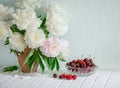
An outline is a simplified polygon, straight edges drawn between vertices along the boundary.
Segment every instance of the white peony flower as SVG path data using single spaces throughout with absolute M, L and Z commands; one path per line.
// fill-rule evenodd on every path
M 0 4 L 0 20 L 7 21 L 12 19 L 12 14 L 14 13 L 14 9 L 12 8 L 5 7 L 4 5 Z
M 34 9 L 30 8 L 28 8 L 23 10 L 19 9 L 18 8 L 17 13 L 13 14 L 13 19 L 12 23 L 17 25 L 20 30 L 24 30 L 22 29 L 26 30 L 30 30 L 31 29 L 32 30 L 37 29 L 40 25 L 42 21 L 40 20 L 36 17 L 36 13 L 35 13 Z
M 61 46 L 59 42 L 59 39 L 54 37 L 51 37 L 47 39 L 46 40 L 43 45 L 43 46 L 40 47 L 40 49 L 42 52 L 42 53 L 48 57 L 55 57 L 59 55 L 60 54 Z
M 61 51 L 60 52 L 63 58 L 63 59 L 68 60 L 69 58 L 70 51 L 69 48 L 69 42 L 65 40 L 61 39 L 60 42 L 61 47 Z
M 5 40 L 8 36 L 8 29 L 6 28 L 8 28 L 6 24 L 4 23 L 6 22 L 0 22 L 0 40 Z
M 40 8 L 41 6 L 41 4 L 42 0 L 15 0 L 15 3 L 16 7 L 21 8 L 23 9 L 28 7 L 35 8 Z
M 31 24 L 29 24 L 26 31 L 29 30 L 27 31 L 32 30 L 36 30 L 37 28 L 37 31 L 40 26 L 42 22 L 39 18 L 36 18 L 31 20 L 33 21 L 29 23 Z
M 56 4 L 54 4 L 50 6 L 47 8 L 47 16 L 46 21 L 47 19 L 46 24 L 47 26 L 49 31 L 54 35 L 57 36 L 62 36 L 67 32 L 68 28 L 68 26 L 64 17 L 63 10 Z
M 25 38 L 25 42 L 28 47 L 34 49 L 32 48 L 37 48 L 43 45 L 43 44 L 45 40 L 45 36 L 44 32 L 40 29 L 39 30 L 29 31 L 26 32 L 25 36 L 24 40 Z
M 15 32 L 9 39 L 10 44 L 9 44 L 11 49 L 21 52 L 25 50 L 24 49 L 26 48 L 25 40 L 24 42 L 24 36 L 20 34 Z

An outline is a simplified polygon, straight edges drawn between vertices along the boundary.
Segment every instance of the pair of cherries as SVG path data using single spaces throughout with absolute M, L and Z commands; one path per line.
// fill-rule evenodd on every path
M 60 74 L 62 75 L 53 74 L 54 79 L 55 78 L 59 77 L 59 79 L 65 79 L 70 80 L 74 80 L 78 77 L 76 75 L 68 74 Z

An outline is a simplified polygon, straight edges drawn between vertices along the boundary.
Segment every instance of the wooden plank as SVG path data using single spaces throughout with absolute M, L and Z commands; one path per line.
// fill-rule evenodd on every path
M 35 86 L 32 84 L 36 81 L 37 77 L 31 77 L 29 78 L 24 78 L 19 80 L 17 84 L 14 85 L 14 88 L 26 88 L 26 86 L 29 86 L 33 88 L 32 86 Z M 37 79 L 39 79 L 39 83 L 35 83 L 36 85 L 40 83 L 41 82 L 42 82 L 43 79 L 47 78 L 47 76 L 42 75 Z M 40 80 L 40 79 L 41 79 L 42 80 Z
M 77 79 L 73 81 L 69 87 L 70 88 L 81 88 L 82 84 L 85 82 L 86 78 L 87 77 L 78 77 Z
M 68 88 L 72 82 L 74 80 L 68 80 L 70 81 L 66 80 L 63 79 L 62 83 L 56 88 Z
M 3 80 L 9 78 L 7 77 L 11 77 L 8 75 L 0 74 L 0 82 Z
M 39 85 L 42 84 L 43 81 L 47 79 L 48 76 L 44 75 L 39 76 L 41 77 L 34 77 L 34 81 L 32 81 L 29 83 L 30 84 L 23 87 L 24 88 L 35 88 Z
M 14 83 L 14 81 L 15 81 L 17 80 L 13 78 L 9 78 L 10 80 L 8 82 L 8 80 L 4 82 L 4 84 L 0 87 L 3 88 L 10 88 L 10 85 Z
M 24 79 L 14 78 L 16 80 L 13 80 L 11 84 L 10 82 L 9 84 L 4 87 L 6 88 L 14 88 L 18 83 L 19 85 L 20 80 L 22 80 Z
M 53 78 L 49 77 L 46 78 L 46 79 L 41 82 L 43 83 L 39 83 L 36 87 L 33 88 L 46 88 L 55 80 Z
M 113 71 L 110 76 L 108 81 L 104 87 L 105 88 L 120 88 L 120 71 Z
M 109 81 L 106 79 L 108 79 L 111 73 L 110 71 L 100 71 L 94 83 L 90 88 L 104 88 L 105 84 L 106 86 L 106 81 Z
M 90 85 L 91 87 L 94 83 L 94 82 L 96 79 L 99 73 L 99 71 L 95 71 L 97 72 L 92 75 L 87 77 L 85 81 L 79 88 L 90 88 Z
M 105 88 L 106 83 L 107 83 L 110 77 L 112 72 L 110 71 L 106 77 L 106 78 L 102 86 L 101 87 L 101 88 Z
M 46 88 L 58 88 L 61 83 L 62 85 L 63 80 L 54 78 L 53 77 L 54 81 L 52 81 L 52 83 L 48 85 L 48 87 Z
M 4 75 L 3 76 L 3 77 L 0 81 L 0 88 L 6 84 L 8 82 L 12 80 L 11 77 L 12 76 Z

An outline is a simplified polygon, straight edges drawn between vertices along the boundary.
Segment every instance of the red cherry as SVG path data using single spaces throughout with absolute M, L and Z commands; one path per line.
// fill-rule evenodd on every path
M 81 64 L 85 64 L 86 63 L 82 60 L 81 59 Z
M 85 62 L 81 60 L 80 65 L 81 68 L 85 68 L 86 67 L 86 63 Z
M 74 72 L 75 71 L 73 67 L 72 72 Z
M 90 61 L 88 62 L 93 63 L 93 60 L 91 59 L 88 60 Z
M 68 74 L 67 76 L 66 74 L 66 79 L 68 80 L 72 80 L 72 75 Z
M 79 66 L 80 65 L 76 65 L 75 68 L 78 68 Z
M 93 62 L 90 66 L 91 67 L 95 67 L 96 66 Z
M 78 58 L 77 63 L 81 63 L 81 60 L 79 59 Z
M 61 74 L 62 78 L 66 78 L 66 74 Z
M 76 60 L 73 60 L 72 63 L 76 63 Z
M 86 65 L 89 66 L 92 64 L 90 61 L 86 61 Z
M 53 74 L 53 77 L 56 78 L 57 78 L 57 74 Z
M 71 62 L 69 62 L 65 65 L 71 66 Z
M 65 64 L 69 66 L 69 63 L 67 63 Z
M 75 65 L 75 63 L 72 63 L 71 66 L 74 67 Z
M 74 80 L 78 77 L 76 75 L 72 75 L 72 79 Z
M 86 70 L 89 71 L 91 70 L 91 67 L 89 66 L 87 66 Z
M 84 58 L 83 60 L 84 62 L 88 61 L 88 58 Z
M 61 75 L 60 74 L 59 79 L 63 79 Z
M 73 68 L 69 67 L 68 66 L 68 70 L 71 70 Z

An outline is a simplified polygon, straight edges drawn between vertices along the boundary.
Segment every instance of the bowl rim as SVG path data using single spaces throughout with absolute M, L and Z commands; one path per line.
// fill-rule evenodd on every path
M 67 64 L 64 66 L 68 68 L 79 69 L 87 69 L 87 67 L 78 67 L 80 68 L 69 66 Z M 95 65 L 90 68 L 93 69 L 94 67 L 94 69 L 98 68 L 98 65 Z M 90 67 L 90 66 L 89 65 L 89 67 Z

